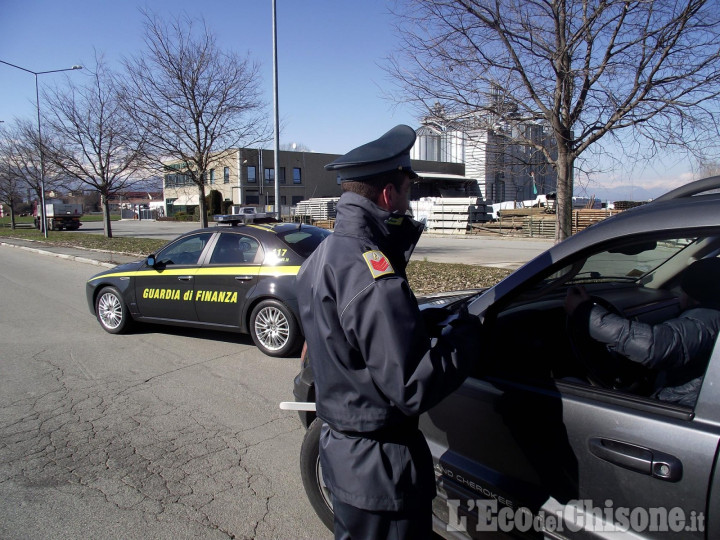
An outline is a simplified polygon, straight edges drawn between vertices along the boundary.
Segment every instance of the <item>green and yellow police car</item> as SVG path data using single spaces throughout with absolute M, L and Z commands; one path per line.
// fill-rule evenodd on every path
M 259 349 L 269 356 L 284 357 L 295 353 L 302 344 L 294 279 L 301 265 L 330 232 L 319 227 L 294 223 L 268 222 L 242 224 L 230 227 L 215 226 L 183 234 L 156 253 L 142 260 L 122 265 L 98 274 L 87 280 L 86 291 L 89 309 L 106 332 L 117 334 L 127 331 L 134 322 L 155 323 L 245 333 L 249 333 Z

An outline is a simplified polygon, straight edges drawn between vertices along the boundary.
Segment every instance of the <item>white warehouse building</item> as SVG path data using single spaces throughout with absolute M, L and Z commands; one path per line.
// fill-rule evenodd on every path
M 553 168 L 549 166 L 542 153 L 528 144 L 519 142 L 523 137 L 551 148 L 551 139 L 541 125 L 527 123 L 510 127 L 496 124 L 492 129 L 472 126 L 467 120 L 443 126 L 435 119 L 428 117 L 417 131 L 417 140 L 411 151 L 411 159 L 465 164 L 465 176 L 477 181 L 478 189 L 485 201 L 492 203 L 529 200 L 541 195 L 556 192 L 557 176 Z

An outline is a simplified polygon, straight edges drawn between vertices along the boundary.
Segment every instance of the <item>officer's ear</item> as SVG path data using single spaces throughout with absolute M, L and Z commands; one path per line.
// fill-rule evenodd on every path
M 389 182 L 381 189 L 380 193 L 376 202 L 377 205 L 386 210 L 391 211 L 393 207 L 393 203 L 398 195 L 397 191 L 393 183 Z

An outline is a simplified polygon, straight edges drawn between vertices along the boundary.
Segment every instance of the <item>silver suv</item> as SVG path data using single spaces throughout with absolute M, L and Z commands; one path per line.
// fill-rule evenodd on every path
M 643 369 L 580 335 L 563 308 L 568 287 L 582 285 L 596 302 L 623 316 L 653 324 L 679 315 L 679 275 L 694 260 L 720 256 L 720 176 L 690 183 L 649 203 L 607 219 L 559 243 L 488 290 L 441 295 L 420 299 L 421 307 L 439 321 L 437 310 L 450 314 L 463 305 L 483 320 L 484 348 L 477 353 L 475 371 L 459 389 L 421 417 L 420 424 L 434 456 L 438 493 L 434 503 L 435 531 L 444 537 L 655 538 L 720 538 L 720 476 L 716 476 L 720 435 L 720 347 L 714 347 L 696 403 L 690 407 L 662 401 L 650 395 L 659 373 Z M 319 424 L 309 404 L 299 416 L 308 429 L 301 453 L 301 467 L 305 489 L 320 518 L 331 528 L 332 513 L 317 460 Z M 294 384 L 297 402 L 314 402 L 311 360 L 305 363 Z

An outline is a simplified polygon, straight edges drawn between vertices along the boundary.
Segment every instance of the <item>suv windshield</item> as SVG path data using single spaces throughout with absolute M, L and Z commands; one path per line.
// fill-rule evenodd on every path
M 618 250 L 611 250 L 595 254 L 587 258 L 581 268 L 571 279 L 568 283 L 581 283 L 587 281 L 612 281 L 621 280 L 634 281 L 645 276 L 674 257 L 692 243 L 695 239 L 682 238 L 656 242 L 647 242 L 630 245 Z
M 295 252 L 306 259 L 318 246 L 325 238 L 332 233 L 328 230 L 316 227 L 300 227 L 299 229 L 293 230 L 286 233 L 278 233 L 278 237 Z
M 577 261 L 562 268 L 545 278 L 539 285 L 543 288 L 559 281 L 569 284 L 579 284 L 593 282 L 605 282 L 616 281 L 635 282 L 647 277 L 658 268 L 672 260 L 689 246 L 696 242 L 697 238 L 674 238 L 660 241 L 644 241 L 613 248 L 593 254 L 586 258 Z M 686 266 L 681 262 L 682 267 Z

